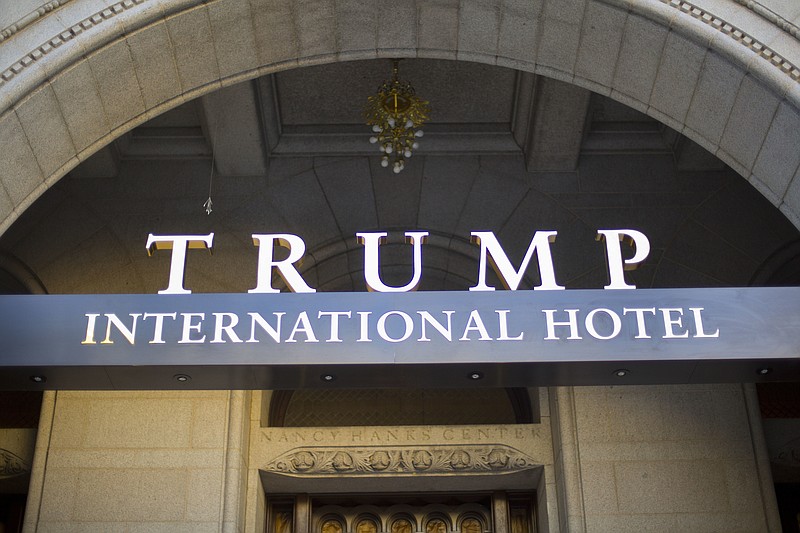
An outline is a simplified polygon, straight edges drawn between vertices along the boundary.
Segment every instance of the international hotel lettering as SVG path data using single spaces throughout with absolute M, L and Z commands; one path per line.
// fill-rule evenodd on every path
M 553 306 L 515 308 L 510 302 L 494 307 L 448 306 L 448 298 L 437 309 L 408 299 L 404 305 L 378 309 L 363 306 L 335 305 L 313 310 L 295 305 L 288 307 L 285 299 L 243 298 L 244 306 L 236 311 L 200 307 L 187 311 L 157 311 L 145 308 L 122 314 L 99 310 L 85 314 L 85 329 L 81 345 L 114 345 L 118 343 L 164 345 L 275 343 L 279 344 L 340 343 L 427 343 L 431 342 L 464 343 L 491 341 L 509 343 L 524 341 L 530 334 L 547 341 L 613 340 L 624 333 L 634 341 L 657 339 L 716 339 L 721 332 L 700 302 L 678 306 L 640 305 L 620 300 L 599 305 Z M 521 263 L 514 267 L 494 233 L 487 231 L 472 231 L 472 242 L 480 248 L 476 283 L 469 292 L 491 292 L 496 290 L 486 280 L 490 265 L 505 288 L 516 292 L 535 255 L 540 282 L 533 291 L 559 291 L 565 288 L 557 283 L 551 249 L 557 238 L 557 231 L 535 231 Z M 317 292 L 303 278 L 299 270 L 306 249 L 302 237 L 290 234 L 253 234 L 253 242 L 258 248 L 257 285 L 247 292 L 261 295 L 281 292 L 273 284 L 273 272 L 277 272 L 291 292 L 305 294 Z M 356 233 L 357 240 L 364 248 L 364 277 L 368 290 L 379 293 L 406 293 L 414 291 L 420 284 L 427 231 L 409 231 L 404 234 L 412 259 L 412 277 L 403 287 L 384 284 L 380 272 L 380 248 L 387 238 L 386 232 Z M 634 269 L 646 259 L 651 249 L 646 235 L 633 229 L 600 229 L 596 236 L 606 252 L 607 290 L 635 289 L 625 281 L 624 271 Z M 158 294 L 181 295 L 192 293 L 183 284 L 188 249 L 213 249 L 214 233 L 203 235 L 148 235 L 147 251 L 171 250 L 170 271 L 167 287 Z M 285 257 L 276 259 L 276 248 L 283 248 Z

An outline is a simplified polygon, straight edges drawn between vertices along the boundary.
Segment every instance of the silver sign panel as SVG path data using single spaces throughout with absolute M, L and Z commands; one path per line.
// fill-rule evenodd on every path
M 685 289 L 377 293 L 6 296 L 0 297 L 2 348 L 0 355 L 0 389 L 117 389 L 468 386 L 504 386 L 800 380 L 800 288 L 725 288 L 721 289 Z

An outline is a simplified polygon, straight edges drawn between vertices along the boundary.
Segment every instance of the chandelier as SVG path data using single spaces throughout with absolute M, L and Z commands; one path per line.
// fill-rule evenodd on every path
M 412 151 L 418 148 L 418 139 L 424 135 L 420 128 L 429 117 L 430 110 L 427 101 L 420 99 L 409 82 L 399 81 L 399 60 L 395 59 L 393 63 L 392 77 L 390 81 L 384 81 L 373 96 L 369 96 L 364 113 L 366 124 L 371 126 L 375 135 L 370 138 L 371 144 L 377 144 L 379 149 L 383 154 L 381 161 L 382 167 L 388 167 L 391 161 L 394 173 L 399 173 L 405 166 L 405 160 L 412 156 Z

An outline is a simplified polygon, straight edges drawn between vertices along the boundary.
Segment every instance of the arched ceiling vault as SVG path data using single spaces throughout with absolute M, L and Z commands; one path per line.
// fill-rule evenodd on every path
M 0 139 L 5 155 L 0 161 L 0 218 L 3 232 L 37 198 L 76 165 L 135 126 L 198 96 L 265 74 L 309 65 L 385 57 L 453 59 L 503 66 L 560 80 L 607 96 L 658 119 L 706 148 L 743 176 L 796 225 L 800 227 L 800 111 L 800 44 L 791 32 L 734 2 L 666 0 L 553 0 L 494 3 L 481 1 L 393 4 L 390 18 L 377 2 L 281 2 L 261 0 L 121 0 L 113 3 L 86 0 L 70 2 L 3 33 L 0 43 Z

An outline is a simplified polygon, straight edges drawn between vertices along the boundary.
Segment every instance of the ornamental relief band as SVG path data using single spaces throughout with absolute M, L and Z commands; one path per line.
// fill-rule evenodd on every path
M 292 449 L 266 464 L 261 470 L 293 476 L 358 475 L 388 475 L 422 473 L 437 474 L 512 472 L 530 469 L 540 466 L 535 460 L 517 449 L 501 444 L 483 446 L 447 446 L 427 447 L 415 446 L 360 448 L 326 447 L 305 447 Z
M 22 458 L 7 450 L 0 448 L 0 479 L 13 477 L 26 474 L 30 471 L 30 468 Z

